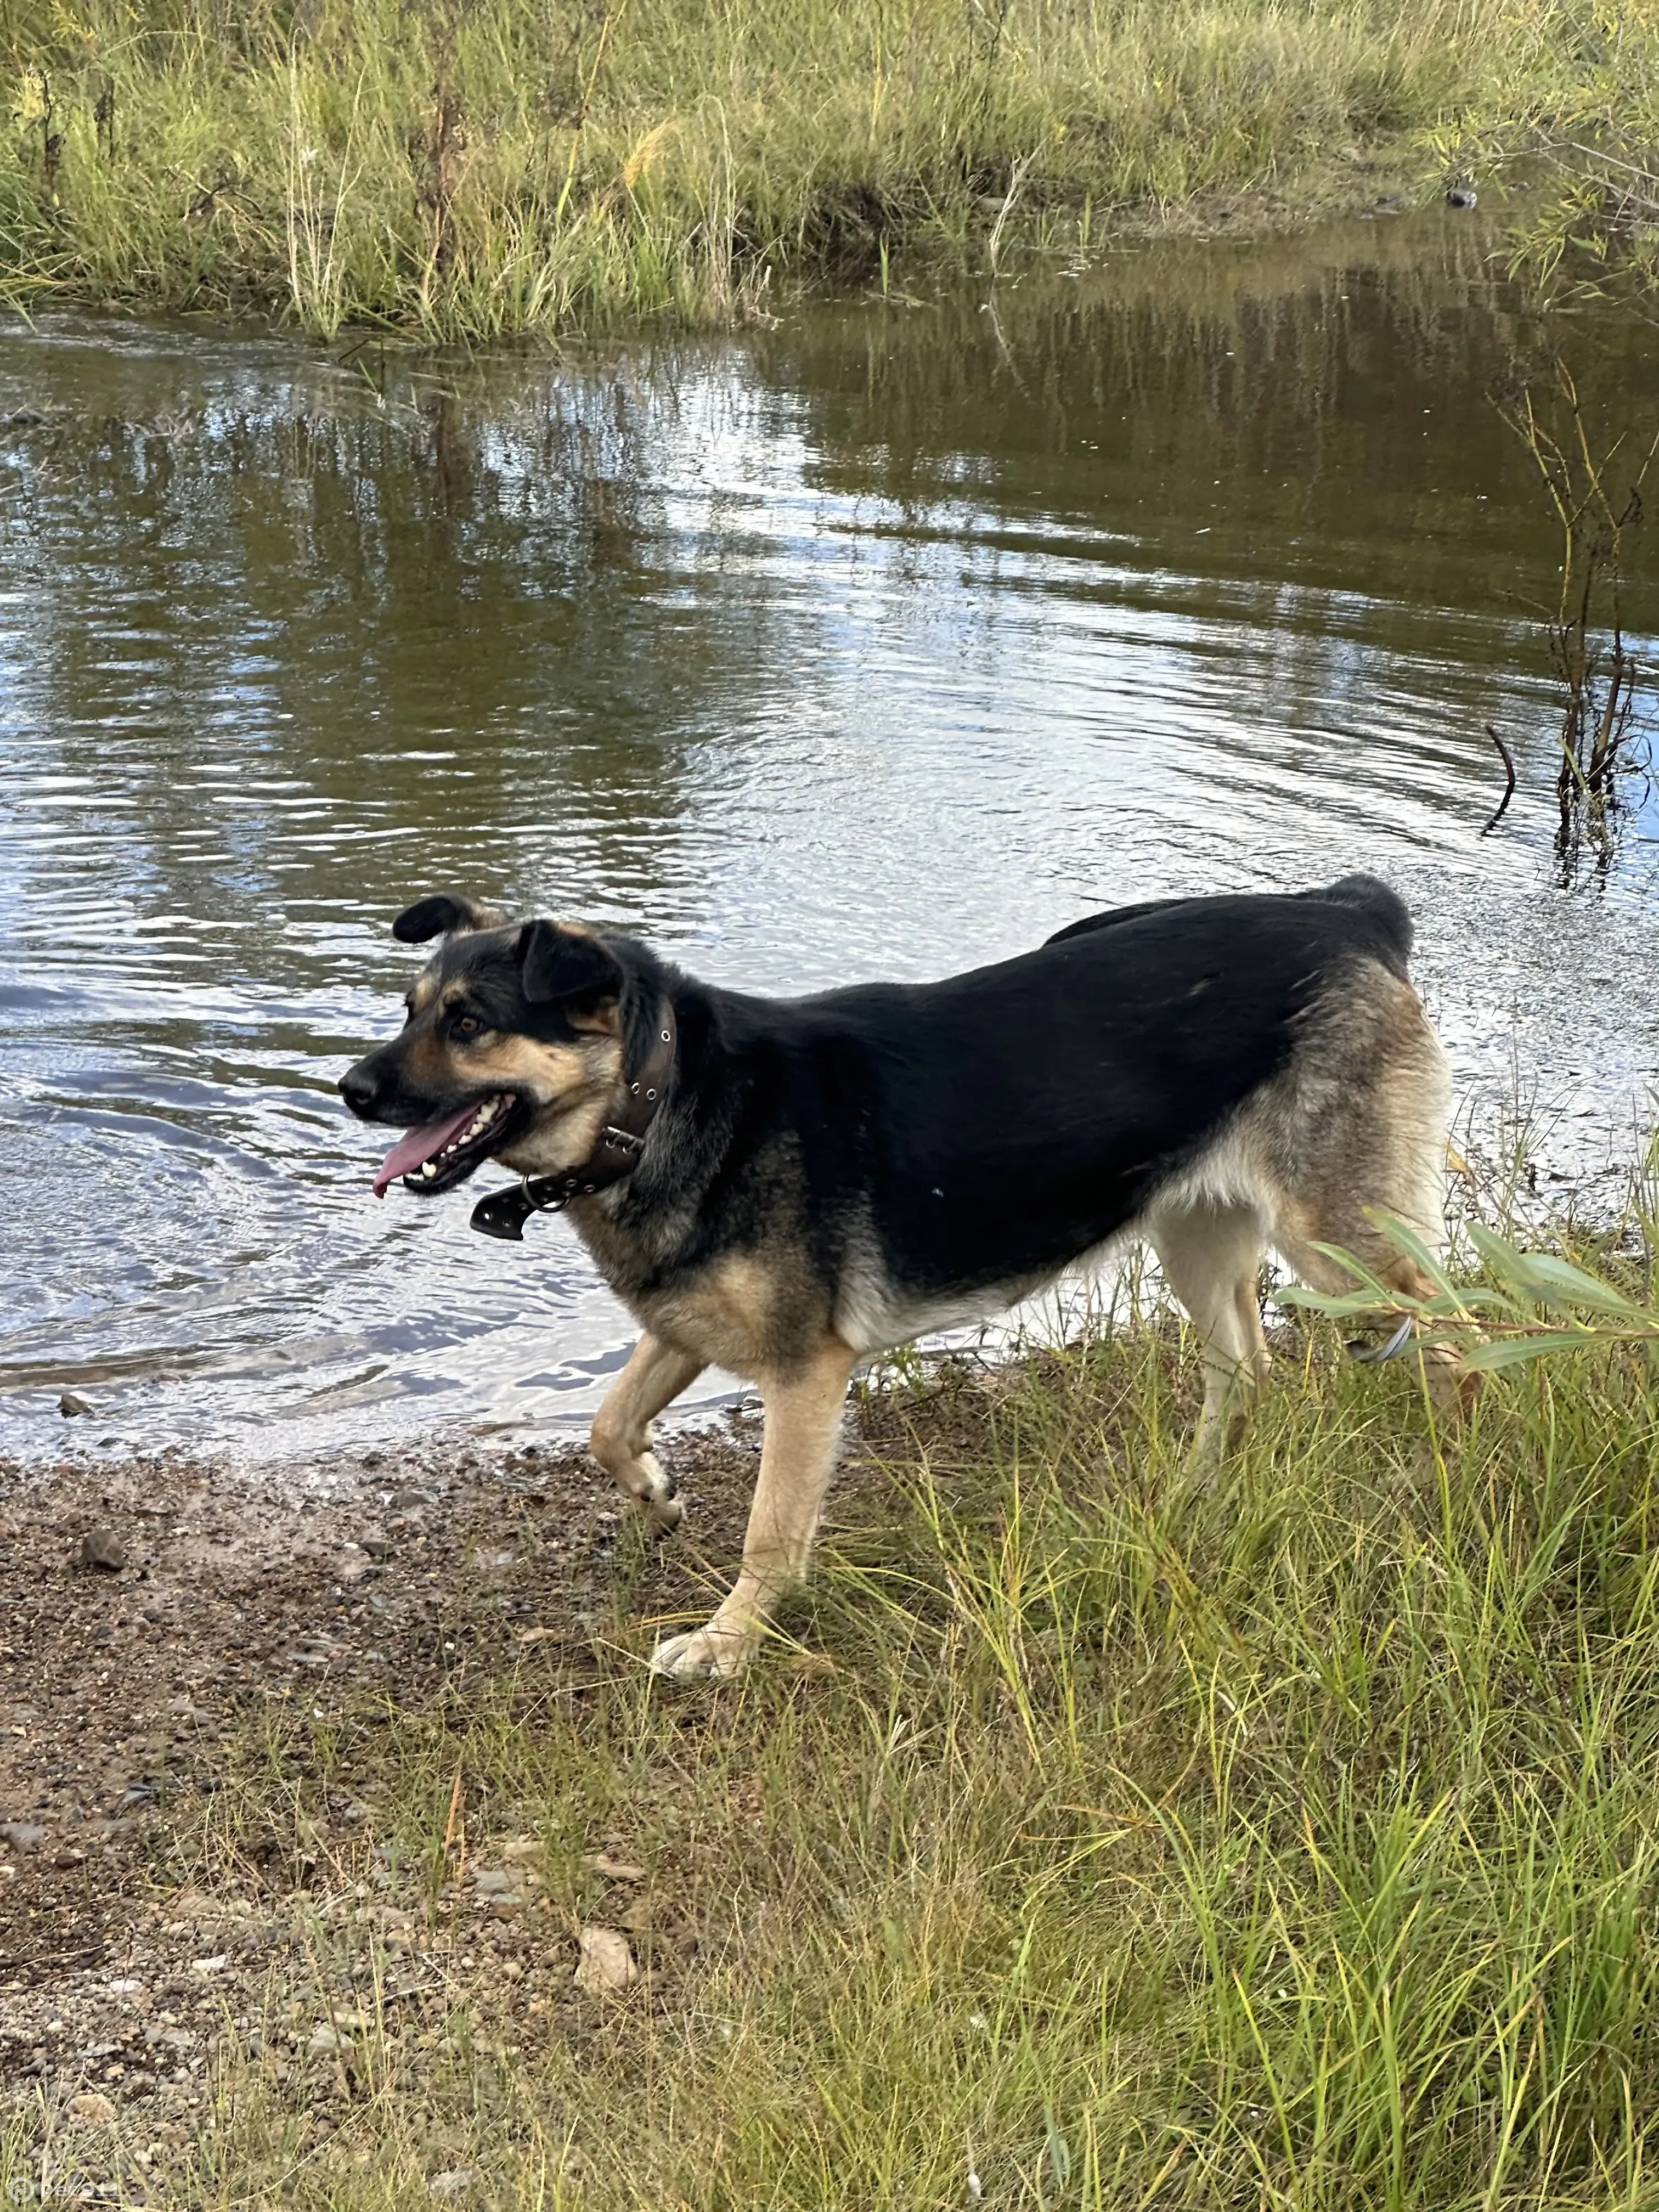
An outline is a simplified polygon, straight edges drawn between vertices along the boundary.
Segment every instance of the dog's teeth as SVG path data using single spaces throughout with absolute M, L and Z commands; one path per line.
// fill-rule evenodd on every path
M 423 1178 L 429 1178 L 435 1175 L 436 1170 L 435 1164 L 430 1160 L 422 1164 L 420 1172 Z

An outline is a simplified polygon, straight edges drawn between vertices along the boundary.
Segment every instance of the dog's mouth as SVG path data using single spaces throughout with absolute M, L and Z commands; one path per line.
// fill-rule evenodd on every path
M 406 1189 L 424 1196 L 436 1194 L 459 1184 L 516 1133 L 526 1118 L 516 1093 L 499 1092 L 474 1102 L 449 1117 L 408 1130 L 383 1161 L 374 1182 L 375 1196 L 382 1198 L 393 1182 L 401 1178 Z

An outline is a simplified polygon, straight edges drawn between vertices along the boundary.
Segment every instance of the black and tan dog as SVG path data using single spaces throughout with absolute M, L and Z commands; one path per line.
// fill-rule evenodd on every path
M 480 1203 L 476 1225 L 513 1237 L 533 1208 L 561 1205 L 645 1334 L 593 1424 L 596 1457 L 658 1527 L 673 1527 L 682 1510 L 651 1450 L 651 1421 L 711 1363 L 759 1384 L 766 1413 L 763 1459 L 737 1585 L 705 1626 L 664 1643 L 653 1663 L 671 1675 L 732 1673 L 746 1662 L 781 1592 L 805 1572 L 854 1366 L 885 1347 L 1001 1310 L 1122 1237 L 1147 1239 L 1200 1335 L 1206 1379 L 1198 1444 L 1210 1449 L 1235 1421 L 1265 1368 L 1257 1276 L 1267 1245 L 1314 1286 L 1347 1286 L 1319 1244 L 1346 1247 L 1408 1296 L 1428 1287 L 1366 1218 L 1372 1206 L 1440 1235 L 1449 1082 L 1441 1049 L 1407 974 L 1410 917 L 1385 884 L 1358 875 L 1304 895 L 1194 898 L 1115 910 L 1078 923 L 1030 954 L 929 985 L 865 985 L 781 1002 L 696 982 L 630 939 L 541 918 L 515 924 L 461 897 L 429 896 L 393 924 L 400 940 L 445 939 L 411 989 L 403 1034 L 352 1067 L 340 1089 L 364 1120 L 411 1126 L 376 1181 L 436 1195 L 494 1157 L 526 1179 Z M 1423 1353 L 1436 1396 L 1455 1407 L 1465 1379 L 1451 1353 Z

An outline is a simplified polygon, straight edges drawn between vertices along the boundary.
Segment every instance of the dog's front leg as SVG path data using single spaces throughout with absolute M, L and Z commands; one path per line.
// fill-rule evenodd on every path
M 823 1502 L 834 1469 L 840 1425 L 856 1355 L 832 1337 L 802 1366 L 761 1384 L 765 1424 L 761 1468 L 747 1527 L 741 1571 L 731 1593 L 703 1628 L 665 1640 L 652 1657 L 653 1670 L 678 1679 L 733 1675 L 748 1664 L 781 1595 L 805 1577 Z
M 678 1526 L 684 1513 L 672 1480 L 663 1472 L 652 1449 L 652 1422 L 702 1371 L 705 1362 L 647 1333 L 642 1338 L 595 1415 L 590 1440 L 594 1456 L 626 1496 L 639 1505 L 651 1528 L 664 1534 Z

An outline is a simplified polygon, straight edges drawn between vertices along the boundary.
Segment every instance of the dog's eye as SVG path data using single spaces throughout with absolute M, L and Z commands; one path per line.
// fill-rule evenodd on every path
M 479 1018 L 469 1014 L 458 1017 L 453 1025 L 454 1034 L 465 1037 L 471 1037 L 482 1033 L 485 1024 Z

